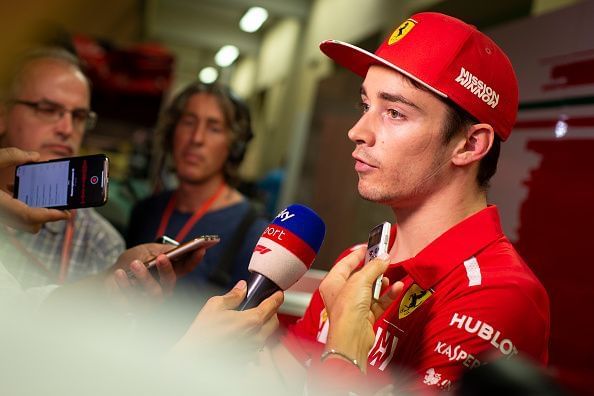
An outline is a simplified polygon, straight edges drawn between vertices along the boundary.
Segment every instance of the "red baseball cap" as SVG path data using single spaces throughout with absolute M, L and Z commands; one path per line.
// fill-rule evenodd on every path
M 517 80 L 510 61 L 501 49 L 488 37 L 474 27 L 460 20 L 443 14 L 427 12 L 415 14 L 398 26 L 373 54 L 350 44 L 334 40 L 323 41 L 320 45 L 322 51 L 336 62 L 364 78 L 370 65 L 385 65 L 413 79 L 441 97 L 448 98 L 481 122 L 490 124 L 503 141 L 509 137 L 516 119 L 518 104 L 518 89 Z

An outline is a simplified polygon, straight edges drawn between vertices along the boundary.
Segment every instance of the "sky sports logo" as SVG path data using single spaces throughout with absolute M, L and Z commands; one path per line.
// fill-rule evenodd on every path
M 291 214 L 286 207 L 285 209 L 278 214 L 275 218 L 276 219 L 280 219 L 281 222 L 283 222 L 295 216 L 295 214 Z
M 254 252 L 258 252 L 258 253 L 263 255 L 264 254 L 268 253 L 272 250 L 264 246 L 259 244 L 254 248 Z

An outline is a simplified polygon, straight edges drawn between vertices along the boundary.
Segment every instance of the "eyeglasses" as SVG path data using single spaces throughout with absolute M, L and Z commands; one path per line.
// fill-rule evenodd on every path
M 91 130 L 96 124 L 97 118 L 97 114 L 91 110 L 83 109 L 77 109 L 69 110 L 60 104 L 45 100 L 40 101 L 12 100 L 13 104 L 25 105 L 33 109 L 36 115 L 40 118 L 48 122 L 57 122 L 63 118 L 66 113 L 70 113 L 72 117 L 73 127 L 78 130 Z

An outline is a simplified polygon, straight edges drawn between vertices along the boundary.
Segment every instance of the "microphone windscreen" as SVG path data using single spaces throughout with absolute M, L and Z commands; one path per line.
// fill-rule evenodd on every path
M 319 251 L 325 235 L 325 225 L 322 219 L 311 209 L 302 205 L 294 204 L 281 211 L 264 231 L 255 248 L 249 266 L 249 271 L 260 273 L 272 281 L 283 290 L 287 289 L 303 276 L 310 267 Z

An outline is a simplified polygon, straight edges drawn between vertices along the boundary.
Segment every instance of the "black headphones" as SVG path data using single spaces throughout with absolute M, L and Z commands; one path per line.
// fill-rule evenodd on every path
M 228 160 L 232 163 L 237 165 L 241 163 L 245 155 L 249 141 L 253 138 L 253 131 L 251 123 L 251 117 L 249 109 L 246 103 L 231 91 L 229 96 L 235 109 L 235 120 L 236 125 L 239 125 L 239 131 L 237 131 L 237 135 L 230 147 Z

